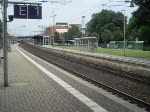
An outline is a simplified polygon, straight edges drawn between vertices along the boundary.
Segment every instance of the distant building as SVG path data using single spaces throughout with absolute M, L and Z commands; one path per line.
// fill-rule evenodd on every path
M 79 28 L 80 31 L 82 29 L 82 25 L 80 24 L 70 24 L 70 27 L 73 27 L 74 26 Z
M 50 27 L 50 36 L 53 37 L 54 37 L 55 32 L 58 32 L 60 35 L 61 37 L 63 33 L 68 32 L 68 31 L 70 28 L 68 25 L 68 23 L 55 23 L 57 24 L 53 27 Z
M 50 36 L 50 29 L 49 31 L 50 27 L 47 27 L 44 31 L 44 35 L 49 36 Z
M 57 22 L 53 28 L 53 26 L 49 27 L 50 32 L 50 36 L 53 37 L 54 37 L 55 32 L 58 32 L 60 34 L 60 38 L 61 37 L 63 33 L 68 32 L 70 28 L 72 28 L 74 26 L 78 27 L 81 32 L 82 30 L 82 24 L 70 24 L 63 22 Z

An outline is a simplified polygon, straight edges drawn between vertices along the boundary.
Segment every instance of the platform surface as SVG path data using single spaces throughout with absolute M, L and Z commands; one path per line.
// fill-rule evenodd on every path
M 9 87 L 3 87 L 4 84 L 3 79 L 3 59 L 0 65 L 0 112 L 145 112 L 145 110 L 141 109 L 135 105 L 131 104 L 130 103 L 119 98 L 91 84 L 76 77 L 71 74 L 56 67 L 28 53 L 21 49 L 16 45 L 12 45 L 12 52 L 8 52 L 8 63 Z

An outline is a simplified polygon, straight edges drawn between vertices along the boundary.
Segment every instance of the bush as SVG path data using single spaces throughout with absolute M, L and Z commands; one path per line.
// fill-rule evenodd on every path
M 144 46 L 143 49 L 143 51 L 150 51 L 150 46 Z

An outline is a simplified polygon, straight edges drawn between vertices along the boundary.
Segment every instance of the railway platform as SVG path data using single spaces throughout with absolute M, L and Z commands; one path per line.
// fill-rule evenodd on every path
M 76 50 L 66 49 L 55 47 L 53 47 L 49 45 L 45 45 L 41 47 L 46 48 L 47 48 L 63 51 L 70 52 L 83 55 L 88 56 L 99 58 L 108 60 L 113 61 L 121 62 L 124 63 L 128 63 L 136 65 L 134 66 L 138 65 L 146 67 L 150 67 L 150 60 L 146 59 L 138 58 L 126 57 L 122 56 L 118 56 L 105 54 L 96 53 L 92 53 L 85 51 L 87 52 L 83 51 L 80 51 Z
M 136 58 L 129 57 L 119 56 L 110 55 L 97 53 L 93 53 L 82 51 L 67 49 L 60 48 L 56 47 L 53 47 L 48 45 L 45 45 L 41 47 L 45 49 L 50 49 L 56 51 L 58 51 L 64 53 L 68 53 L 80 56 L 80 57 L 88 60 L 93 59 L 101 65 L 106 66 L 110 68 L 121 70 L 126 72 L 130 72 L 133 73 L 138 74 L 145 77 L 150 77 L 150 60 L 146 59 Z M 94 60 L 93 62 L 95 63 Z
M 146 112 L 146 110 L 142 109 L 131 103 L 115 96 L 108 92 L 89 83 L 61 69 L 34 56 L 20 48 L 16 45 L 12 45 L 12 52 L 8 52 L 8 65 L 9 83 L 9 87 L 3 87 L 3 77 L 2 68 L 3 59 L 0 65 L 0 112 Z

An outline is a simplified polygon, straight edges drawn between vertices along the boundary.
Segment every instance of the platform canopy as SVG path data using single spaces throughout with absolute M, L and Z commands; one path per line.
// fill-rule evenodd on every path
M 94 40 L 98 38 L 96 37 L 82 37 L 81 39 L 87 40 L 85 39 L 90 40 Z
M 87 48 L 89 52 L 93 52 L 95 51 L 93 50 L 98 48 L 98 41 L 97 37 L 80 37 L 82 38 L 77 38 L 73 39 L 75 40 L 75 46 L 80 46 L 80 48 L 83 47 L 87 47 Z

